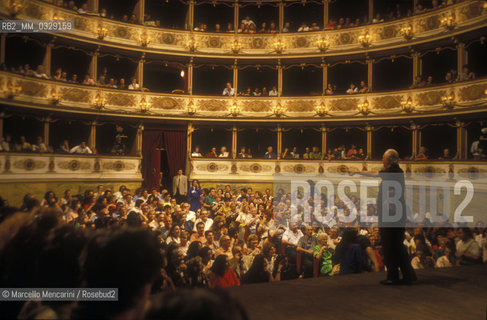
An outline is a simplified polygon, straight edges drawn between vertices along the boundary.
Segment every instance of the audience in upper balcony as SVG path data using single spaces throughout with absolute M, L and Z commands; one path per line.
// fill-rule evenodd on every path
M 89 13 L 88 3 L 86 1 L 85 4 L 84 2 L 78 10 L 78 13 L 82 14 L 86 14 Z
M 90 74 L 85 74 L 84 80 L 83 80 L 82 84 L 86 85 L 90 85 L 94 86 L 96 84 L 94 80 L 91 78 Z
M 87 145 L 85 141 L 82 141 L 81 144 L 74 147 L 70 150 L 70 153 L 83 154 L 90 154 L 94 153 L 92 151 Z
M 128 90 L 140 90 L 140 85 L 138 83 L 136 78 L 134 76 L 131 80 L 131 84 L 128 86 Z
M 378 23 L 411 16 L 413 14 L 411 10 L 404 11 L 397 2 L 394 6 L 388 8 L 386 12 L 378 12 L 372 21 L 368 22 L 366 16 L 362 22 L 360 18 L 354 17 L 337 18 L 339 20 L 330 19 L 324 29 L 325 30 L 340 29 L 350 27 L 354 27 L 370 23 Z M 261 26 L 257 29 L 257 24 L 247 15 L 241 22 L 241 26 L 238 30 L 239 33 L 275 33 L 279 32 L 275 22 L 270 21 L 268 27 L 266 22 L 261 22 Z M 87 0 L 78 8 L 74 1 L 61 1 L 56 4 L 65 8 L 76 11 L 81 14 L 98 15 L 103 18 L 115 19 L 114 15 L 109 12 L 110 8 L 100 8 L 98 13 L 92 12 L 89 8 Z M 431 10 L 436 10 L 452 4 L 457 0 L 432 0 L 431 6 L 427 8 L 423 5 L 422 1 L 418 1 L 417 5 L 414 9 L 414 14 L 419 14 Z M 306 21 L 293 31 L 301 32 L 306 31 L 316 31 L 321 30 L 317 22 Z M 143 19 L 143 25 L 160 27 L 160 20 L 155 19 L 145 12 Z M 128 23 L 138 24 L 139 21 L 134 13 L 129 14 L 124 14 L 121 20 Z M 205 24 L 197 24 L 193 31 L 209 31 Z M 281 32 L 291 32 L 291 22 L 286 22 Z M 212 31 L 217 32 L 223 32 L 222 26 L 218 23 Z M 226 28 L 225 32 L 233 32 L 233 26 L 229 23 Z
M 380 23 L 384 21 L 384 19 L 382 18 L 380 13 L 377 13 L 375 17 L 373 18 L 372 23 Z
M 428 156 L 426 147 L 422 146 L 420 146 L 419 151 L 416 155 L 415 160 L 425 160 L 429 159 L 429 156 Z
M 443 148 L 443 152 L 442 155 L 437 159 L 440 160 L 451 160 L 455 158 L 450 154 L 450 152 L 449 148 L 445 148 L 444 150 Z
M 290 28 L 290 22 L 285 22 L 283 27 L 282 32 L 287 33 L 291 31 Z
M 160 20 L 156 19 L 157 20 L 152 19 L 150 15 L 149 14 L 145 14 L 144 17 L 144 25 L 158 27 L 160 27 Z M 103 10 L 107 11 L 105 9 L 101 9 Z
M 62 79 L 62 73 L 63 73 L 61 68 L 57 68 L 53 76 L 53 80 L 61 81 Z
M 269 92 L 269 96 L 278 96 L 278 92 L 276 87 L 274 86 L 272 86 L 272 88 Z
M 330 95 L 334 94 L 334 90 L 332 84 L 330 83 L 329 82 L 326 88 L 325 93 L 326 95 Z
M 196 146 L 194 149 L 194 150 L 191 155 L 191 157 L 202 157 L 202 153 L 201 155 L 199 146 Z
M 45 72 L 44 66 L 42 65 L 38 65 L 38 66 L 35 72 L 34 71 L 34 76 L 38 78 L 46 79 L 50 79 L 50 78 Z
M 358 148 L 353 144 L 347 151 L 344 145 L 333 149 L 328 149 L 328 153 L 323 154 L 317 146 L 313 146 L 312 148 L 306 147 L 302 155 L 302 159 L 307 160 L 364 160 L 367 158 L 363 148 Z M 292 148 L 284 148 L 281 154 L 279 155 L 281 159 L 300 159 L 300 155 L 297 150 L 297 146 Z M 223 145 L 219 156 L 216 152 L 216 147 L 212 147 L 210 152 L 205 155 L 205 157 L 212 158 L 220 157 L 225 158 L 232 156 Z M 268 146 L 264 154 L 259 157 L 270 159 L 275 159 L 277 156 L 272 146 Z M 251 158 L 253 157 L 249 149 L 241 146 L 240 151 L 237 155 L 238 158 Z M 192 154 L 199 153 L 199 147 L 196 148 Z M 191 157 L 201 157 L 197 155 Z
M 264 158 L 266 158 L 271 159 L 276 158 L 276 154 L 273 152 L 273 148 L 272 146 L 268 146 L 267 149 L 266 153 L 264 154 Z
M 310 31 L 310 29 L 307 25 L 307 24 L 303 22 L 300 27 L 299 27 L 297 31 L 300 32 L 305 32 Z
M 9 152 L 10 150 L 10 143 L 2 136 L 0 136 L 0 152 Z
M 445 82 L 450 83 L 456 82 L 455 81 L 456 77 L 454 75 L 457 73 L 453 70 L 451 70 L 447 72 L 445 76 Z
M 357 87 L 356 87 L 354 83 L 351 83 L 349 89 L 346 90 L 346 93 L 349 94 L 355 94 L 359 92 Z
M 322 153 L 320 152 L 318 147 L 314 146 L 313 148 L 312 146 L 312 150 L 309 154 L 309 159 L 312 160 L 321 160 L 322 158 Z
M 33 152 L 37 152 L 44 153 L 49 151 L 47 146 L 44 143 L 42 137 L 38 136 L 36 139 L 36 143 L 32 145 L 32 150 Z
M 290 158 L 295 159 L 299 159 L 299 153 L 297 151 L 297 147 L 293 147 L 292 151 L 289 154 Z
M 412 89 L 417 88 L 421 88 L 425 86 L 426 85 L 426 81 L 423 80 L 421 75 L 417 75 L 413 83 L 409 88 Z
M 62 153 L 70 153 L 70 149 L 71 150 L 69 146 L 69 143 L 67 139 L 65 139 L 61 145 L 59 147 L 58 151 Z
M 32 145 L 28 142 L 26 140 L 25 136 L 21 136 L 20 138 L 20 142 L 17 146 L 16 144 L 16 151 L 19 152 L 31 152 L 32 150 Z
M 360 87 L 358 93 L 368 93 L 369 90 L 367 85 L 363 79 L 360 83 Z
M 106 86 L 106 80 L 104 75 L 100 75 L 96 84 L 99 86 Z
M 462 72 L 458 75 L 457 80 L 458 81 L 464 81 L 471 80 L 475 79 L 475 73 L 471 72 L 468 65 L 464 65 L 462 68 Z
M 224 96 L 233 96 L 235 95 L 235 91 L 230 82 L 227 82 L 222 94 Z
M 128 88 L 125 83 L 125 79 L 123 78 L 121 78 L 119 82 L 118 88 L 121 89 L 128 89 Z
M 241 147 L 240 151 L 237 156 L 239 158 L 250 158 L 253 156 L 247 152 L 245 147 Z
M 208 152 L 205 157 L 216 158 L 218 157 L 218 154 L 216 152 L 216 147 L 212 147 L 211 149 L 212 150 Z
M 220 150 L 220 155 L 219 153 L 218 157 L 223 158 L 227 158 L 229 157 L 229 153 L 226 148 L 225 146 L 222 146 Z

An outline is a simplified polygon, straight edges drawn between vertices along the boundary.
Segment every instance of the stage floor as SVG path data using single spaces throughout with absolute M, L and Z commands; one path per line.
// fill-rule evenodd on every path
M 332 319 L 417 320 L 424 319 L 433 320 L 483 320 L 487 319 L 487 265 L 479 265 L 417 271 L 418 282 L 410 286 L 380 286 L 379 281 L 385 278 L 385 273 L 368 273 L 313 279 L 294 280 L 263 284 L 247 285 L 230 289 L 231 293 L 245 305 L 251 320 L 262 319 L 319 319 L 328 320 Z

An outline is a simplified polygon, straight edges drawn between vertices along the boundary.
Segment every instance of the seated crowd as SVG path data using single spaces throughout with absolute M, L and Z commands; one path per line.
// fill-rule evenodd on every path
M 265 86 L 261 89 L 257 88 L 257 87 L 252 91 L 250 87 L 249 87 L 243 92 L 239 92 L 238 95 L 240 96 L 244 96 L 248 97 L 253 96 L 265 96 L 276 97 L 278 96 L 278 92 L 276 86 L 272 86 L 271 90 L 269 91 Z
M 443 83 L 452 83 L 462 81 L 467 81 L 476 79 L 475 73 L 471 71 L 468 65 L 465 65 L 462 67 L 462 71 L 459 75 L 456 70 L 452 69 L 447 72 L 444 79 Z M 435 83 L 431 75 L 427 76 L 425 80 L 422 75 L 418 75 L 414 80 L 413 84 L 409 87 L 410 89 L 428 87 L 436 84 Z
M 0 152 L 4 152 L 35 153 L 54 153 L 52 152 L 61 153 L 84 154 L 92 154 L 94 153 L 87 144 L 86 141 L 82 141 L 79 145 L 72 146 L 70 147 L 68 140 L 64 140 L 62 144 L 55 149 L 51 146 L 46 144 L 40 136 L 36 137 L 35 143 L 28 142 L 25 136 L 20 136 L 19 139 L 14 141 L 11 136 L 8 134 L 4 137 L 0 136 Z
M 298 152 L 297 147 L 289 148 L 286 147 L 280 155 L 279 159 L 294 159 L 317 160 L 340 160 L 344 159 L 359 160 L 364 160 L 367 158 L 363 148 L 357 148 L 353 143 L 347 151 L 344 145 L 338 147 L 333 149 L 330 148 L 326 154 L 322 154 L 319 148 L 315 146 L 311 148 L 306 146 L 302 154 Z M 216 147 L 212 147 L 210 151 L 204 155 L 200 151 L 200 147 L 196 146 L 191 154 L 193 158 L 201 157 L 214 158 L 229 158 L 231 155 L 225 146 L 221 146 L 219 154 Z M 241 147 L 236 156 L 238 158 L 251 158 L 256 156 L 252 155 L 251 148 Z M 277 158 L 277 154 L 274 152 L 274 148 L 272 146 L 268 146 L 264 154 L 261 158 L 273 159 Z
M 385 10 L 384 14 L 378 12 L 370 22 L 367 16 L 360 18 L 341 17 L 337 19 L 329 19 L 328 23 L 323 28 L 316 22 L 311 22 L 307 21 L 293 27 L 291 22 L 285 22 L 283 27 L 282 32 L 302 32 L 326 30 L 333 30 L 378 23 L 395 20 L 430 11 L 440 9 L 444 7 L 462 1 L 460 0 L 432 0 L 430 5 L 425 5 L 422 1 L 418 1 L 413 11 L 411 9 L 405 10 L 397 3 Z M 78 7 L 75 1 L 71 0 L 43 0 L 65 8 L 76 11 L 80 14 L 93 15 L 114 20 L 117 18 L 105 8 L 101 8 L 98 12 L 91 11 L 88 5 L 88 1 L 84 2 Z M 257 33 L 279 33 L 279 27 L 275 21 L 262 21 L 259 26 L 247 15 L 241 22 L 237 32 L 254 34 Z M 233 23 L 228 22 L 224 29 L 218 22 L 210 31 L 206 23 L 195 23 L 194 31 L 209 32 L 234 32 L 234 28 Z M 150 16 L 150 14 L 144 13 L 143 25 L 161 27 L 161 20 Z M 120 20 L 127 23 L 140 24 L 139 20 L 134 12 L 123 14 Z
M 141 86 L 136 77 L 131 77 L 128 85 L 123 77 L 119 79 L 109 74 L 108 68 L 104 67 L 96 80 L 88 73 L 85 74 L 83 79 L 80 79 L 76 73 L 71 74 L 59 67 L 56 70 L 51 77 L 46 72 L 43 65 L 38 65 L 35 70 L 31 69 L 30 64 L 26 64 L 15 67 L 8 68 L 4 63 L 0 67 L 1 71 L 7 71 L 18 74 L 37 78 L 57 81 L 116 89 L 149 91 L 149 89 Z M 459 75 L 453 68 L 446 73 L 443 83 L 452 83 L 462 81 L 474 80 L 476 77 L 475 73 L 471 71 L 468 65 L 464 65 Z M 272 86 L 270 90 L 265 86 L 261 88 L 256 87 L 253 91 L 249 86 L 245 91 L 241 91 L 237 93 L 238 96 L 253 97 L 268 96 L 273 97 L 277 97 L 279 93 L 276 86 Z M 362 80 L 357 87 L 352 81 L 344 93 L 348 94 L 359 94 L 371 92 L 366 82 Z M 428 87 L 436 84 L 430 74 L 425 80 L 420 74 L 414 80 L 413 84 L 409 88 L 411 89 Z M 222 96 L 235 96 L 236 92 L 231 83 L 227 82 L 225 87 L 222 92 Z M 328 82 L 324 94 L 329 95 L 337 94 L 337 86 Z M 173 92 L 180 91 L 175 89 Z
M 73 73 L 69 76 L 67 71 L 63 71 L 62 68 L 57 68 L 52 77 L 46 73 L 43 65 L 38 65 L 37 69 L 33 71 L 28 63 L 24 65 L 21 65 L 16 68 L 12 66 L 9 70 L 5 65 L 2 65 L 2 70 L 22 75 L 34 77 L 42 79 L 52 80 L 72 83 L 116 89 L 131 90 L 139 90 L 148 91 L 148 88 L 142 88 L 135 77 L 131 77 L 130 84 L 126 85 L 125 78 L 116 79 L 115 77 L 109 75 L 106 66 L 102 71 L 97 80 L 93 79 L 89 73 L 85 74 L 83 79 L 79 79 L 78 74 Z
M 80 195 L 73 194 L 67 189 L 59 199 L 51 190 L 40 201 L 30 194 L 25 195 L 21 209 L 10 208 L 7 201 L 1 200 L 0 231 L 0 265 L 1 282 L 7 287 L 45 287 L 63 283 L 63 276 L 73 280 L 82 277 L 83 282 L 70 281 L 71 288 L 83 284 L 91 288 L 118 287 L 121 301 L 129 295 L 136 295 L 140 287 L 133 287 L 136 281 L 143 281 L 145 290 L 139 297 L 180 288 L 215 288 L 306 277 L 329 276 L 383 270 L 381 240 L 378 228 L 371 224 L 359 227 L 356 220 L 346 223 L 333 219 L 323 225 L 317 218 L 328 211 L 326 195 L 321 195 L 322 213 L 313 211 L 314 202 L 298 196 L 299 206 L 310 206 L 311 222 L 303 223 L 303 211 L 291 219 L 291 195 L 280 188 L 274 196 L 268 188 L 263 192 L 245 188 L 234 190 L 228 184 L 223 189 L 201 188 L 195 179 L 184 197 L 178 202 L 165 188 L 139 189 L 134 192 L 121 185 L 117 193 L 101 185 Z M 428 218 L 423 218 L 422 227 L 407 229 L 404 242 L 410 255 L 411 264 L 416 269 L 487 263 L 487 228 L 480 222 L 474 229 L 445 224 L 442 228 L 432 228 Z M 12 304 L 2 312 L 32 312 L 32 307 Z M 74 314 L 96 312 L 81 302 L 74 310 Z M 332 207 L 335 215 L 338 209 L 349 210 L 342 200 L 336 198 Z M 376 205 L 369 204 L 367 208 L 368 215 L 376 215 Z M 350 200 L 357 206 L 361 200 L 352 195 Z M 39 266 L 32 272 L 24 272 L 34 265 Z M 57 312 L 59 306 L 46 304 Z M 132 281 L 125 281 L 127 273 Z
M 305 147 L 304 152 L 300 153 L 297 147 L 289 148 L 285 147 L 280 155 L 279 159 L 293 159 L 316 160 L 371 160 L 367 156 L 363 148 L 358 148 L 353 144 L 347 149 L 344 144 L 334 148 L 329 148 L 326 153 L 322 153 L 318 147 Z M 404 160 L 458 160 L 458 154 L 452 154 L 449 148 L 444 148 L 440 156 L 434 157 L 429 154 L 426 147 L 420 145 L 418 153 L 414 156 L 405 157 Z M 222 146 L 218 152 L 216 147 L 212 147 L 208 154 L 201 153 L 200 147 L 196 146 L 190 156 L 196 158 L 202 157 L 209 158 L 229 158 L 233 155 L 227 151 L 227 146 Z M 241 147 L 239 152 L 237 153 L 236 158 L 258 158 L 277 159 L 277 154 L 272 146 L 268 146 L 265 153 L 260 156 L 253 155 L 251 149 L 246 147 Z M 472 157 L 477 160 L 487 156 L 479 146 L 479 141 L 474 141 L 472 145 L 471 152 Z

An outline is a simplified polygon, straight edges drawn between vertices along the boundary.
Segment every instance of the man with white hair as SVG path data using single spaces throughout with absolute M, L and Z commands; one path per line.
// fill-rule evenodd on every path
M 414 271 L 409 261 L 407 250 L 404 244 L 406 216 L 406 206 L 404 198 L 405 183 L 403 170 L 399 166 L 399 155 L 397 151 L 393 149 L 387 149 L 384 154 L 382 160 L 384 167 L 385 168 L 378 173 L 382 180 L 379 189 L 377 201 L 378 207 L 377 206 L 380 229 L 380 233 L 384 257 L 384 263 L 387 269 L 387 279 L 380 282 L 382 284 L 387 285 L 410 284 L 417 279 Z M 391 222 L 385 219 L 392 216 L 399 218 L 395 221 Z M 401 280 L 399 278 L 399 268 L 403 276 Z M 397 199 L 397 202 L 387 201 L 390 199 Z
M 377 200 L 377 207 L 379 228 L 384 258 L 384 264 L 387 269 L 387 279 L 379 282 L 384 285 L 390 285 L 411 284 L 418 279 L 409 261 L 407 249 L 404 244 L 406 217 L 406 206 L 404 198 L 405 183 L 403 170 L 399 167 L 399 155 L 397 151 L 393 149 L 389 149 L 384 152 L 382 160 L 383 164 L 383 169 L 379 172 L 379 176 L 382 180 L 379 189 Z M 399 268 L 401 271 L 403 278 L 399 279 Z M 359 173 L 368 176 L 372 176 L 372 174 L 365 173 Z

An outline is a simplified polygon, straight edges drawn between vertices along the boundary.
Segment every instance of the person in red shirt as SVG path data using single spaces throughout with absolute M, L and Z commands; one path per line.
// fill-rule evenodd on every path
M 240 282 L 236 274 L 233 269 L 231 269 L 229 264 L 227 255 L 219 255 L 215 260 L 211 268 L 211 273 L 209 277 L 209 288 L 226 287 L 239 286 Z
M 428 156 L 426 152 L 426 148 L 423 146 L 421 146 L 419 150 L 419 152 L 416 156 L 416 160 L 427 160 L 428 158 Z
M 210 152 L 208 152 L 205 156 L 205 157 L 216 158 L 218 157 L 218 154 L 216 152 L 216 147 L 212 147 Z

